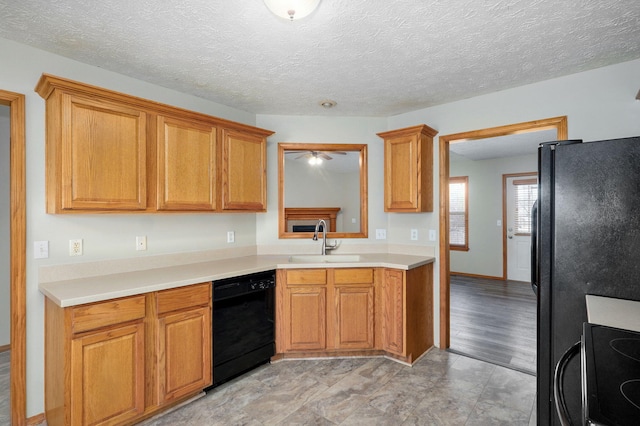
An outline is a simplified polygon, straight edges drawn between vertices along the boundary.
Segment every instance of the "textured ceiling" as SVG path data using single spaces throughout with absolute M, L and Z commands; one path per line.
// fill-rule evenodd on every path
M 261 0 L 0 0 L 0 36 L 103 68 L 253 113 L 295 115 L 388 116 L 630 60 L 640 58 L 640 0 L 324 0 L 314 13 L 299 21 L 290 22 L 272 15 Z M 338 106 L 327 111 L 317 104 L 324 99 L 334 99 Z
M 451 161 L 478 160 L 483 160 L 537 154 L 537 150 L 540 143 L 544 142 L 555 141 L 557 138 L 557 129 L 549 129 L 545 130 L 539 130 L 503 136 L 470 140 L 452 141 L 449 146 Z

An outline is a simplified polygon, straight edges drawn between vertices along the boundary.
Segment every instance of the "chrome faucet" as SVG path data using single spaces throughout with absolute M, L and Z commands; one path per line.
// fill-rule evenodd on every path
M 323 225 L 322 230 L 323 236 L 322 240 L 321 253 L 323 255 L 327 255 L 326 250 L 332 250 L 336 249 L 340 244 L 336 241 L 336 243 L 328 245 L 326 239 L 327 231 L 327 227 L 326 223 L 324 219 L 319 219 L 315 226 L 315 229 L 313 237 L 313 241 L 318 241 L 318 233 L 320 229 L 320 225 Z

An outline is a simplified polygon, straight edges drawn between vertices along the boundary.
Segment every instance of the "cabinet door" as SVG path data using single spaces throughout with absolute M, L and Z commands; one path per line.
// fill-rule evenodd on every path
M 385 140 L 385 211 L 404 210 L 413 211 L 417 211 L 418 207 L 418 144 L 416 135 L 410 135 L 406 136 L 401 136 Z
M 158 356 L 159 388 L 161 403 L 177 399 L 207 387 L 211 382 L 211 312 L 209 307 L 202 307 L 165 315 L 159 317 L 159 351 Z
M 337 324 L 336 331 L 336 347 L 340 349 L 371 349 L 374 345 L 374 289 L 373 284 L 369 285 L 336 285 L 335 288 Z
M 228 210 L 266 211 L 266 138 L 226 129 L 222 131 L 222 210 Z
M 89 333 L 71 340 L 71 425 L 117 424 L 141 415 L 144 410 L 144 375 L 145 371 L 144 358 L 144 326 L 142 320 L 136 323 Z
M 374 273 L 372 268 L 358 268 L 356 269 L 333 269 L 333 277 L 335 304 L 334 308 L 335 318 L 335 344 L 337 349 L 372 349 L 374 345 L 374 306 L 375 302 L 374 293 Z
M 384 273 L 383 290 L 383 313 L 384 317 L 383 324 L 383 346 L 385 350 L 401 355 L 405 354 L 404 322 L 405 310 L 405 298 L 404 273 L 399 270 L 394 270 L 386 269 Z
M 60 170 L 61 187 L 60 204 L 63 210 L 83 209 L 88 210 L 142 210 L 146 208 L 146 113 L 128 107 L 73 95 L 63 94 L 62 99 Z M 51 186 L 57 183 L 49 182 Z
M 158 210 L 194 210 L 211 211 L 216 209 L 216 169 L 215 165 L 216 157 L 216 128 L 208 124 L 192 122 L 169 117 L 159 116 L 157 120 L 157 205 Z
M 326 348 L 326 290 L 326 286 L 314 285 L 306 286 L 288 286 L 285 292 L 285 301 L 284 306 L 285 312 L 286 350 L 321 350 Z
M 385 149 L 385 211 L 392 212 L 433 212 L 433 138 L 437 133 L 437 131 L 425 125 L 410 127 L 377 134 L 384 139 Z

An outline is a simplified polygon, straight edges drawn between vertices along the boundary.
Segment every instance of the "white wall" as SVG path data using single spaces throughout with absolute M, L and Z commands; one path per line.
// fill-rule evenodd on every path
M 365 244 L 378 245 L 382 251 L 386 250 L 386 240 L 375 240 L 372 230 L 387 227 L 387 215 L 383 210 L 383 142 L 375 133 L 387 130 L 386 119 L 366 117 L 326 117 L 257 115 L 257 126 L 278 131 L 268 139 L 267 154 L 268 159 L 267 170 L 268 179 L 267 188 L 268 208 L 266 213 L 257 216 L 257 234 L 256 239 L 260 250 L 268 248 L 272 252 L 289 252 L 293 249 L 300 252 L 315 253 L 319 250 L 318 242 L 304 239 L 290 239 L 282 240 L 278 238 L 278 177 L 277 144 L 281 142 L 309 143 L 368 144 L 368 171 L 369 203 L 368 207 L 369 239 L 342 240 L 341 250 L 349 249 L 349 246 Z
M 179 214 L 157 215 L 142 214 L 102 215 L 46 215 L 45 210 L 45 102 L 33 91 L 42 73 L 47 73 L 236 121 L 256 125 L 254 115 L 146 83 L 6 40 L 0 38 L 0 62 L 0 89 L 24 94 L 26 98 L 27 239 L 26 303 L 27 307 L 27 416 L 34 416 L 44 411 L 43 356 L 43 296 L 38 290 L 38 267 L 46 265 L 92 261 L 104 259 L 128 258 L 178 252 L 200 251 L 233 247 L 255 246 L 255 214 Z M 33 241 L 49 240 L 49 259 L 33 259 Z M 68 239 L 84 239 L 84 255 L 80 257 L 68 257 Z M 145 252 L 135 251 L 135 235 L 147 235 L 149 249 Z M 226 230 L 235 230 L 235 244 L 226 244 Z
M 597 140 L 640 135 L 640 101 L 634 100 L 640 86 L 640 59 L 611 66 L 519 87 L 391 117 L 387 120 L 389 129 L 401 128 L 424 123 L 439 131 L 439 136 L 564 115 L 568 117 L 569 139 Z M 417 215 L 409 218 L 399 214 L 389 215 L 389 235 L 392 240 L 397 236 L 405 234 L 408 227 L 417 227 L 421 229 L 439 229 L 438 213 Z M 434 149 L 434 199 L 437 206 L 439 198 L 438 137 Z M 439 300 L 436 296 L 435 319 L 436 341 L 439 345 Z M 436 264 L 434 293 L 439 294 L 439 272 Z M 436 252 L 437 262 L 440 254 Z
M 0 53 L 5 60 L 0 68 L 0 89 L 26 94 L 27 145 L 27 246 L 30 251 L 34 240 L 49 240 L 51 258 L 43 260 L 33 260 L 31 251 L 27 255 L 27 416 L 33 416 L 43 412 L 43 297 L 38 290 L 38 267 L 44 265 L 103 259 L 220 248 L 226 248 L 226 230 L 236 230 L 236 246 L 268 246 L 293 247 L 316 252 L 317 247 L 309 240 L 278 240 L 277 142 L 367 143 L 369 147 L 369 239 L 343 240 L 346 247 L 367 243 L 385 250 L 388 244 L 414 244 L 421 248 L 436 248 L 437 242 L 426 241 L 426 230 L 438 228 L 438 212 L 421 214 L 385 214 L 383 210 L 383 145 L 378 132 L 425 123 L 445 134 L 454 133 L 562 115 L 569 116 L 569 137 L 589 140 L 636 135 L 640 135 L 640 102 L 633 100 L 640 86 L 640 60 L 635 61 L 387 118 L 254 115 L 129 78 L 9 41 L 0 39 Z M 268 212 L 260 214 L 224 215 L 46 215 L 44 204 L 44 102 L 33 90 L 42 72 L 52 74 L 276 131 L 268 140 Z M 69 258 L 66 253 L 70 238 L 84 238 L 86 254 L 80 258 Z M 143 254 L 134 250 L 135 235 L 147 235 L 149 250 Z M 434 195 L 437 207 L 438 193 L 437 138 L 434 160 Z M 387 241 L 374 240 L 375 228 L 387 228 Z M 410 242 L 409 228 L 419 228 L 419 242 Z M 435 264 L 436 284 L 434 294 L 438 294 L 438 268 Z M 439 322 L 436 314 L 435 331 L 437 344 Z M 436 296 L 436 313 L 439 309 Z
M 523 172 L 537 172 L 537 154 L 532 154 L 525 156 L 475 161 L 452 161 L 450 165 L 450 176 L 468 176 L 469 196 L 469 251 L 459 251 L 451 250 L 450 255 L 450 271 L 496 277 L 502 277 L 503 271 L 502 226 L 497 227 L 497 220 L 502 220 L 502 175 Z
M 311 167 L 306 161 L 297 161 L 289 158 L 285 165 L 285 207 L 340 207 L 336 220 L 336 232 L 359 232 L 359 212 L 360 176 L 358 171 L 350 172 L 343 172 L 329 171 L 321 165 Z M 357 223 L 351 224 L 351 218 L 355 218 Z
M 0 105 L 0 346 L 10 345 L 10 210 L 9 206 L 10 190 L 9 160 L 10 132 L 9 108 L 5 106 Z

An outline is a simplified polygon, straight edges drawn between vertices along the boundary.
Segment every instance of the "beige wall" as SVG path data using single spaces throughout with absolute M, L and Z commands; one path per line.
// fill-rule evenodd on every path
M 458 251 L 452 250 L 450 254 L 450 271 L 496 277 L 502 277 L 503 271 L 503 226 L 497 226 L 497 220 L 502 221 L 502 175 L 516 173 L 537 171 L 537 154 L 532 154 L 525 156 L 475 161 L 456 161 L 450 163 L 450 176 L 468 176 L 469 194 L 469 251 Z

